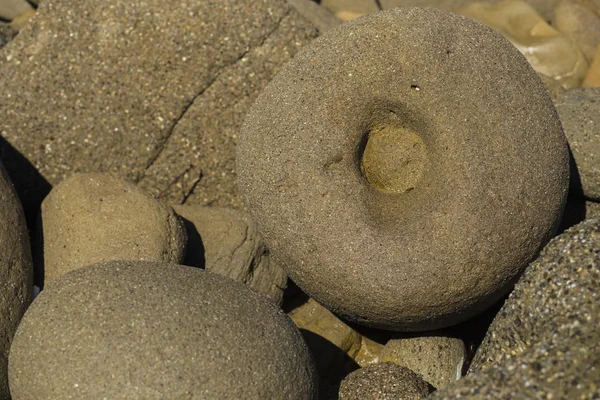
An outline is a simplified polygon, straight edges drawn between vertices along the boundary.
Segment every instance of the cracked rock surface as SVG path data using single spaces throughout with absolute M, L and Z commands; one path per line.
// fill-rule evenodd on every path
M 183 218 L 188 234 L 187 254 L 182 264 L 204 268 L 209 271 L 223 275 L 242 283 L 266 296 L 276 303 L 281 304 L 283 294 L 287 281 L 287 275 L 279 265 L 271 258 L 264 242 L 260 236 L 255 224 L 248 213 L 230 208 L 193 206 L 187 205 L 175 205 L 174 210 Z
M 172 7 L 159 0 L 140 2 L 73 2 L 61 0 L 49 0 L 41 3 L 35 18 L 0 55 L 0 82 L 2 86 L 0 154 L 14 180 L 29 218 L 51 187 L 76 172 L 111 172 L 138 183 L 153 195 L 173 202 L 210 203 L 242 207 L 235 185 L 234 149 L 237 130 L 248 108 L 258 93 L 284 63 L 303 45 L 316 36 L 316 30 L 284 1 L 220 1 L 185 0 Z

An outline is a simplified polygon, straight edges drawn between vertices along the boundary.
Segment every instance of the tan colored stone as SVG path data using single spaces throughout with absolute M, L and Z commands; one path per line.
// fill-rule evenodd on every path
M 30 10 L 34 10 L 26 0 L 0 0 L 0 18 L 6 20 L 10 21 L 16 18 Z
M 423 379 L 439 389 L 458 380 L 461 376 L 463 364 L 465 360 L 466 352 L 464 343 L 461 339 L 447 336 L 408 336 L 400 338 L 391 339 L 382 350 L 380 357 L 380 362 L 392 362 L 406 367 L 422 375 Z
M 313 299 L 309 299 L 305 304 L 291 311 L 288 315 L 301 331 L 315 360 L 320 379 L 331 382 L 339 381 L 343 376 L 357 368 L 354 359 L 359 352 L 361 345 L 361 335 Z
M 600 87 L 600 45 L 599 43 L 594 59 L 582 84 L 582 87 Z
M 258 232 L 256 225 L 248 213 L 228 208 L 218 207 L 208 207 L 184 205 L 174 205 L 174 209 L 184 220 L 188 234 L 188 243 L 186 257 L 183 263 L 187 265 L 204 268 L 209 271 L 223 275 L 240 282 L 271 299 L 275 303 L 280 304 L 282 299 L 287 280 L 287 275 L 275 261 L 271 258 L 264 242 Z
M 375 1 L 376 0 L 321 0 L 320 4 L 327 9 L 336 14 L 341 11 L 345 11 L 361 15 L 377 12 L 379 9 Z
M 564 34 L 575 43 L 584 55 L 590 64 L 593 59 L 600 40 L 600 8 L 591 0 L 561 0 L 555 8 L 554 15 L 553 26 L 559 31 Z
M 527 3 L 517 0 L 506 0 L 496 4 L 475 3 L 459 8 L 456 12 L 485 24 L 499 32 L 514 45 L 524 55 L 543 81 L 553 97 L 564 91 L 580 87 L 588 68 L 588 64 L 580 50 L 573 43 L 570 39 L 553 28 Z
M 11 21 L 10 25 L 15 29 L 19 31 L 28 24 L 30 19 L 35 15 L 35 10 L 33 9 L 29 9 Z
M 372 340 L 365 336 L 361 336 L 361 343 L 360 348 L 354 359 L 359 366 L 362 367 L 379 362 L 381 352 L 384 347 L 384 345 L 373 340 Z
M 53 188 L 42 204 L 38 227 L 36 267 L 39 273 L 43 265 L 43 284 L 46 284 L 75 269 L 105 261 L 118 260 L 136 260 L 181 263 L 184 257 L 187 238 L 183 224 L 171 208 L 151 197 L 133 184 L 110 174 L 96 173 L 75 175 Z
M 343 21 L 347 21 L 355 19 L 364 15 L 366 14 L 360 13 L 359 13 L 351 11 L 342 10 L 335 13 L 335 16 L 339 19 Z

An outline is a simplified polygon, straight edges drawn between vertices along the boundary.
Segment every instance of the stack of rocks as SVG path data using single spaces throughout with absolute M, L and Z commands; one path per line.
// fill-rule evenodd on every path
M 600 134 L 599 81 L 600 4 L 593 0 L 519 1 L 423 0 L 339 1 L 279 0 L 210 2 L 187 0 L 172 8 L 157 0 L 142 3 L 0 0 L 0 79 L 4 101 L 0 102 L 0 201 L 2 212 L 0 383 L 0 398 L 27 399 L 82 398 L 418 399 L 551 397 L 558 398 L 594 398 L 600 396 L 597 320 L 600 265 Z M 434 7 L 386 10 L 398 6 Z

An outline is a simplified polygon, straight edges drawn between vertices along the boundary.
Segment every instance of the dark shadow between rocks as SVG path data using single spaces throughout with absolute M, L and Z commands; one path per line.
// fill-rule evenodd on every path
M 44 246 L 43 223 L 41 211 L 38 213 L 37 222 L 34 231 L 30 234 L 31 240 L 34 277 L 34 285 L 38 286 L 42 290 L 44 286 Z
M 205 269 L 206 265 L 205 254 L 205 247 L 198 231 L 193 223 L 179 214 L 179 217 L 183 223 L 186 231 L 188 239 L 186 248 L 186 252 L 183 264 L 184 265 Z
M 560 224 L 558 228 L 557 235 L 563 232 L 567 229 L 585 220 L 586 216 L 586 209 L 581 180 L 576 163 L 571 150 L 568 146 L 569 156 L 570 173 L 569 192 L 568 197 Z
M 299 329 L 314 359 L 319 378 L 319 384 L 320 398 L 328 398 L 334 393 L 338 393 L 341 382 L 348 374 L 360 368 L 356 362 L 343 351 L 328 340 L 319 335 L 304 329 Z
M 310 297 L 299 288 L 291 278 L 288 277 L 287 286 L 284 292 L 283 297 L 281 308 L 287 314 L 293 310 L 301 306 L 307 302 Z
M 16 190 L 24 210 L 28 228 L 30 232 L 34 232 L 37 216 L 42 202 L 53 186 L 40 174 L 32 163 L 16 149 L 4 138 L 0 135 L 0 159 L 7 171 Z

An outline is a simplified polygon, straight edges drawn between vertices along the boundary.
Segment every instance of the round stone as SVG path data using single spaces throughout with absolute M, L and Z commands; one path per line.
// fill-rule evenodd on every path
M 465 17 L 434 9 L 407 8 L 383 11 L 346 23 L 329 31 L 306 47 L 275 77 L 254 104 L 245 121 L 238 143 L 237 168 L 241 192 L 273 255 L 306 293 L 334 312 L 354 322 L 385 329 L 410 331 L 434 329 L 459 323 L 487 308 L 507 292 L 521 272 L 554 233 L 564 205 L 569 179 L 568 151 L 560 123 L 548 93 L 524 57 L 498 33 Z
M 316 397 L 316 375 L 313 363 L 301 335 L 289 318 L 271 301 L 231 279 L 196 268 L 171 264 L 136 261 L 112 261 L 76 270 L 49 284 L 30 306 L 16 333 L 9 357 L 9 380 L 12 398 L 19 399 L 94 398 L 196 398 L 227 399 L 312 399 Z

